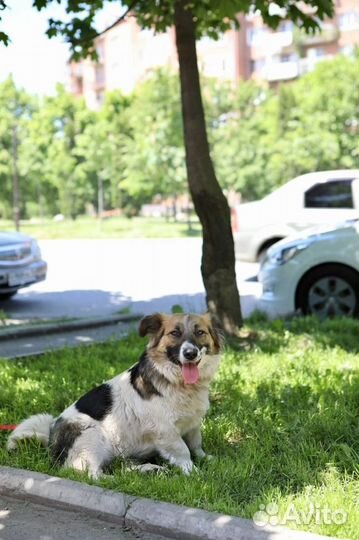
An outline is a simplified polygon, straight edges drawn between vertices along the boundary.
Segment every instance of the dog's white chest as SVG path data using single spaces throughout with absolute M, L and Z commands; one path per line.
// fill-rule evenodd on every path
M 208 395 L 208 391 L 194 392 L 190 391 L 186 391 L 181 395 L 180 393 L 169 405 L 172 412 L 172 417 L 174 425 L 181 435 L 186 433 L 201 422 L 207 411 L 209 406 Z

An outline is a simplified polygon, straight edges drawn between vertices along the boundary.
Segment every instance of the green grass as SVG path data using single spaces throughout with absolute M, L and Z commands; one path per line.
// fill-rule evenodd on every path
M 167 221 L 163 218 L 149 218 L 135 217 L 130 219 L 125 217 L 117 217 L 101 220 L 95 218 L 85 217 L 80 217 L 75 220 L 68 219 L 58 223 L 51 220 L 43 220 L 38 222 L 22 221 L 20 228 L 21 232 L 28 234 L 38 239 L 85 239 L 89 238 L 93 239 L 114 238 L 156 238 L 197 237 L 201 235 L 201 231 L 198 219 L 192 218 L 192 227 L 190 232 L 186 223 L 180 222 Z M 0 220 L 0 230 L 5 231 L 10 231 L 14 230 L 13 222 L 4 220 Z
M 342 510 L 348 514 L 345 524 L 329 524 L 313 519 L 308 523 L 285 522 L 287 526 L 343 538 L 357 538 L 359 527 L 359 357 L 358 322 L 351 320 L 338 320 L 321 323 L 309 318 L 289 321 L 266 322 L 258 320 L 249 324 L 250 340 L 240 345 L 227 347 L 217 376 L 211 387 L 211 408 L 203 427 L 205 451 L 215 456 L 212 461 L 198 463 L 198 471 L 187 478 L 171 467 L 164 474 L 143 476 L 135 472 L 125 472 L 119 459 L 112 465 L 113 476 L 94 483 L 105 487 L 129 493 L 251 518 L 264 504 L 277 504 L 280 519 L 291 509 L 308 511 L 311 503 L 317 509 Z M 50 353 L 44 356 L 21 361 L 0 361 L 0 423 L 16 423 L 30 414 L 45 411 L 57 414 L 92 386 L 113 376 L 136 361 L 145 344 L 142 339 L 132 335 L 122 341 Z M 86 476 L 55 468 L 50 463 L 46 450 L 41 448 L 33 441 L 23 444 L 21 449 L 10 456 L 5 449 L 6 434 L 0 432 L 0 464 L 35 470 L 92 483 Z

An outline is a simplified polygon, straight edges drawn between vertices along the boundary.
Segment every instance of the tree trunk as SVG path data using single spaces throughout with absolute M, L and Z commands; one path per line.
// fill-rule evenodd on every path
M 238 335 L 238 329 L 242 324 L 242 320 L 239 295 L 236 282 L 234 245 L 231 227 L 230 212 L 227 201 L 218 183 L 210 156 L 200 86 L 196 49 L 195 26 L 190 9 L 185 9 L 186 0 L 177 0 L 175 4 L 175 17 L 176 43 L 179 61 L 181 90 L 182 110 L 186 155 L 186 163 L 189 187 L 195 208 L 203 228 L 203 245 L 201 270 L 207 297 L 208 308 L 219 320 L 225 332 L 230 335 Z
M 18 147 L 17 130 L 15 123 L 12 128 L 12 151 L 13 169 L 12 180 L 13 202 L 13 215 L 14 223 L 16 231 L 19 231 L 20 227 L 20 192 L 19 177 L 17 163 L 18 159 L 17 150 Z
M 101 176 L 102 175 L 98 175 L 98 191 L 97 196 L 98 194 L 97 209 L 97 217 L 102 219 L 102 215 L 104 210 L 104 193 L 103 180 Z
M 177 195 L 178 194 L 174 193 L 172 199 L 172 215 L 174 222 L 177 222 Z

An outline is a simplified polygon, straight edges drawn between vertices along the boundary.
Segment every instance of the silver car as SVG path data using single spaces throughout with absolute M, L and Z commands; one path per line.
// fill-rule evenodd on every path
M 0 301 L 5 300 L 16 294 L 19 289 L 43 280 L 46 278 L 47 268 L 46 262 L 42 260 L 40 248 L 35 240 L 28 236 L 19 233 L 11 232 L 0 232 Z
M 262 284 L 263 292 L 258 305 L 258 309 L 266 312 L 271 316 L 281 316 L 291 314 L 299 310 L 303 313 L 317 315 L 320 319 L 337 316 L 359 316 L 359 219 L 329 227 L 322 227 L 292 236 L 276 244 L 269 249 L 259 271 L 259 280 Z

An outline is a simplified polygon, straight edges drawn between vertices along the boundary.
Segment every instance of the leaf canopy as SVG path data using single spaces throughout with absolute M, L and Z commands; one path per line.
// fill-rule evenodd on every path
M 293 0 L 278 0 L 274 3 L 267 0 L 182 0 L 191 11 L 196 25 L 197 38 L 205 35 L 215 39 L 222 33 L 232 27 L 239 27 L 238 15 L 258 11 L 267 25 L 274 29 L 278 26 L 283 19 L 290 19 L 298 26 L 309 32 L 313 32 L 319 28 L 320 21 L 327 17 L 333 16 L 334 10 L 334 0 L 307 0 L 299 3 Z M 47 34 L 49 38 L 59 35 L 63 36 L 70 45 L 72 55 L 75 60 L 83 56 L 97 57 L 93 45 L 93 41 L 99 34 L 95 26 L 95 16 L 104 8 L 105 0 L 65 0 L 64 4 L 69 20 L 49 19 Z M 142 28 L 153 28 L 160 33 L 173 25 L 175 0 L 122 0 L 117 23 L 130 14 L 134 15 Z M 33 0 L 33 7 L 40 11 L 49 6 L 54 0 Z M 10 38 L 4 30 L 0 30 L 0 41 L 7 45 Z M 5 0 L 0 0 L 0 14 L 7 6 Z M 119 0 L 107 0 L 112 3 Z M 277 7 L 274 11 L 273 4 Z M 61 4 L 61 0 L 56 1 Z

